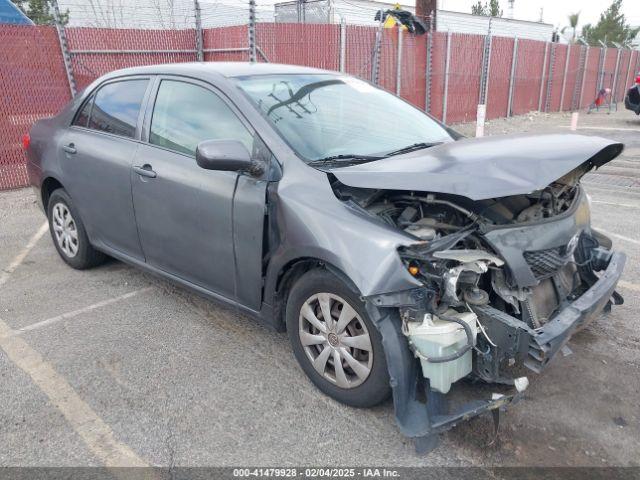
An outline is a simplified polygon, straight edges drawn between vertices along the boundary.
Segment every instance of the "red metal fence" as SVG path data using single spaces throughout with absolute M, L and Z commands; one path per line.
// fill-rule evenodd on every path
M 381 32 L 378 75 L 379 84 L 439 118 L 451 123 L 474 120 L 482 86 L 482 65 L 488 65 L 486 88 L 487 119 L 522 114 L 533 110 L 556 111 L 587 107 L 592 102 L 600 86 L 611 88 L 616 101 L 621 101 L 639 68 L 640 51 L 588 48 L 493 36 L 490 43 L 490 58 L 486 61 L 487 44 L 484 36 L 440 33 L 418 36 L 388 28 Z M 56 114 L 71 97 L 57 33 L 54 27 L 14 26 L 0 25 L 0 90 L 2 97 L 0 108 L 0 189 L 14 188 L 26 185 L 25 158 L 19 141 L 35 120 Z M 256 33 L 259 61 L 286 63 L 338 70 L 367 79 L 372 79 L 377 28 L 351 25 L 258 23 Z M 124 67 L 160 63 L 195 61 L 197 55 L 194 29 L 167 30 L 96 28 L 66 28 L 71 58 L 71 68 L 79 90 L 107 72 Z M 203 56 L 205 61 L 235 61 L 248 59 L 247 25 L 203 29 Z
M 28 132 L 30 125 L 41 118 L 51 116 L 61 109 L 70 99 L 70 92 L 62 60 L 57 34 L 54 27 L 29 27 L 1 25 L 0 30 L 0 93 L 2 100 L 0 104 L 0 189 L 13 188 L 26 185 L 27 179 L 25 165 L 25 158 L 21 145 L 21 137 Z
M 185 62 L 196 61 L 194 46 L 195 30 L 147 30 L 104 28 L 82 28 L 66 28 L 66 34 L 70 51 L 75 53 L 72 56 L 72 68 L 78 89 L 83 89 L 98 77 L 114 70 L 128 67 L 164 63 Z M 146 53 L 142 50 L 150 50 L 155 53 Z

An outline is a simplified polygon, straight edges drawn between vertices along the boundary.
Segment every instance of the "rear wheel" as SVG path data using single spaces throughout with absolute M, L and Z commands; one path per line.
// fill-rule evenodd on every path
M 368 316 L 363 302 L 355 292 L 334 275 L 325 270 L 314 270 L 305 274 L 294 284 L 288 299 L 286 311 L 288 335 L 295 355 L 302 368 L 310 379 L 321 391 L 342 403 L 358 407 L 375 406 L 390 395 L 388 372 L 380 335 Z
M 69 265 L 76 269 L 85 269 L 100 265 L 107 256 L 93 248 L 89 241 L 83 224 L 68 194 L 62 189 L 56 189 L 50 196 L 47 209 L 50 230 L 54 245 L 62 259 Z

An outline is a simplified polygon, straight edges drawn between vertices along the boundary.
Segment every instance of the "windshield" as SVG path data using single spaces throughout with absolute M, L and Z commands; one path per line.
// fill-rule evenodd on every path
M 302 74 L 237 77 L 238 84 L 296 153 L 308 162 L 337 157 L 380 157 L 416 144 L 435 144 L 454 140 L 450 134 L 440 125 L 422 112 L 396 97 L 365 82 L 351 77 L 323 74 Z

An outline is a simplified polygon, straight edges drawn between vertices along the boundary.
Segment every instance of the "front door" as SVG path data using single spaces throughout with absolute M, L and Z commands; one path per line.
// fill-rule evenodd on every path
M 141 145 L 136 153 L 131 178 L 134 205 L 139 234 L 146 261 L 152 266 L 227 298 L 242 301 L 237 294 L 233 231 L 234 227 L 233 204 L 239 174 L 234 172 L 213 171 L 200 168 L 195 161 L 196 145 L 203 140 L 230 139 L 242 141 L 252 152 L 254 135 L 225 100 L 206 84 L 163 77 L 158 85 L 152 112 L 148 116 L 148 143 Z M 254 182 L 254 188 L 247 194 L 256 195 L 264 201 L 264 182 Z M 256 231 L 262 232 L 262 221 L 256 225 Z M 255 273 L 260 275 L 260 263 L 255 266 Z M 262 248 L 259 242 L 255 248 Z

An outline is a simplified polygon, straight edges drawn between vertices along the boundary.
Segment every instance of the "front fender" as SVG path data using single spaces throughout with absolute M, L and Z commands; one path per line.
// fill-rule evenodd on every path
M 287 171 L 285 177 L 269 195 L 269 238 L 273 240 L 265 277 L 265 301 L 269 303 L 276 290 L 277 280 L 289 264 L 300 259 L 315 259 L 332 265 L 346 275 L 363 296 L 407 290 L 421 286 L 420 282 L 411 276 L 402 263 L 397 251 L 400 246 L 406 246 L 417 242 L 412 237 L 352 207 L 336 198 L 324 173 L 303 165 L 298 167 L 308 169 L 304 173 L 305 181 L 301 182 L 295 178 L 297 172 Z M 307 180 L 308 176 L 318 177 L 311 182 Z

